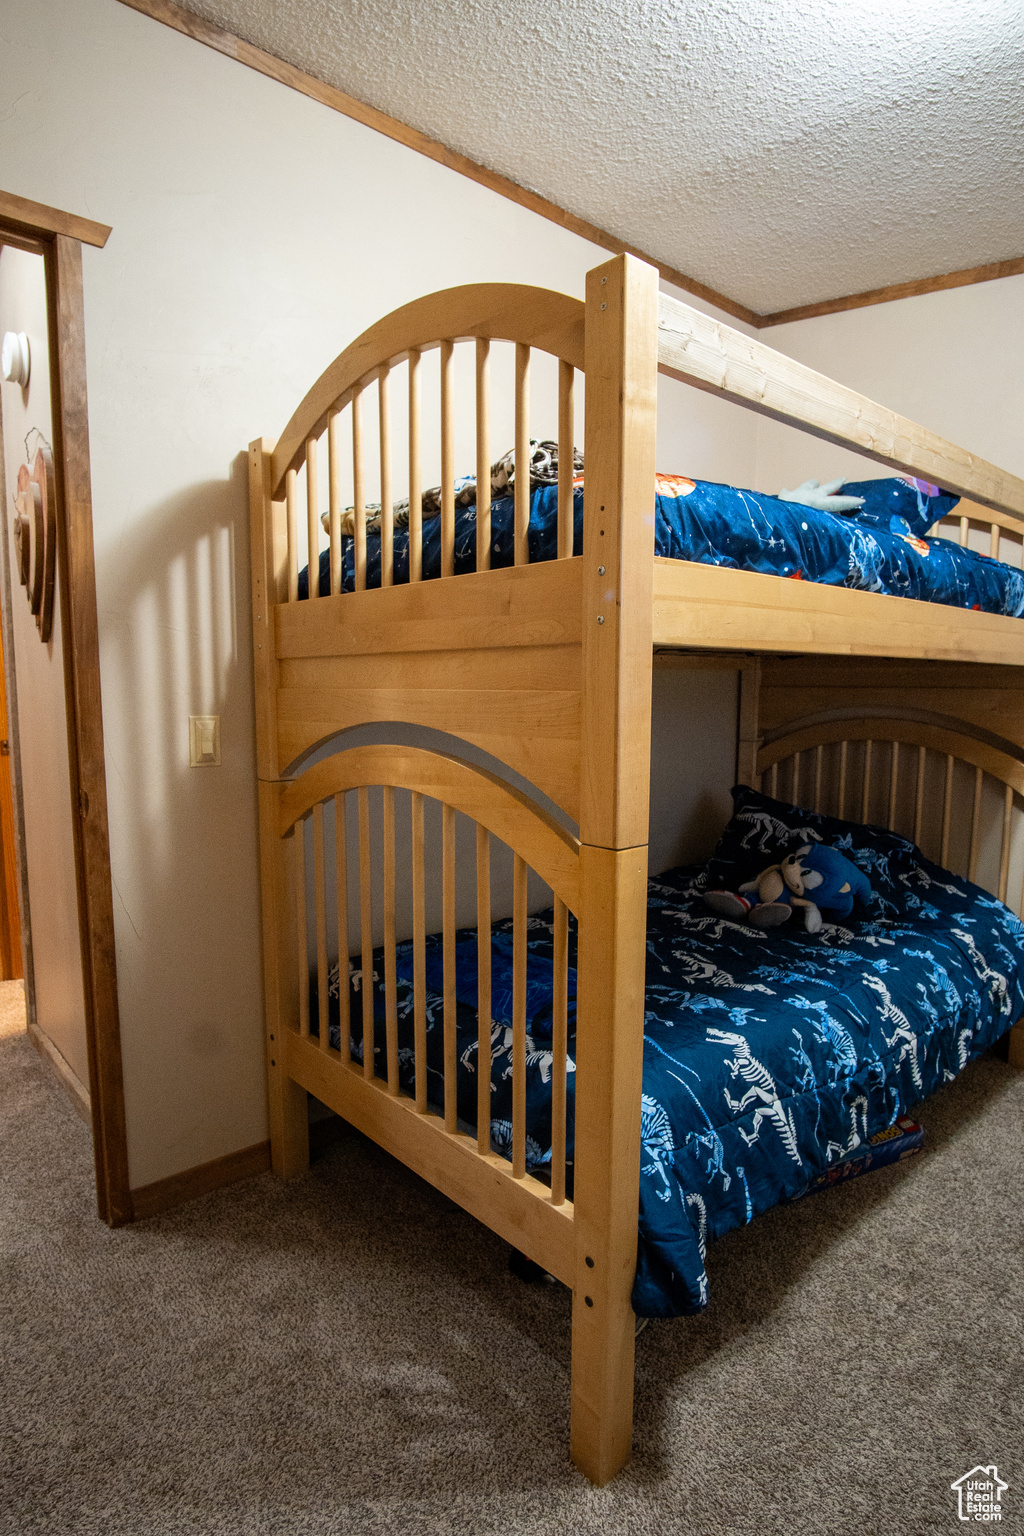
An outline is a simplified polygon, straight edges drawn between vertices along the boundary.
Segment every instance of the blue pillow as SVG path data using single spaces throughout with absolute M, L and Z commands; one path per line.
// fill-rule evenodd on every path
M 866 876 L 872 885 L 872 898 L 866 910 L 872 920 L 909 918 L 916 922 L 938 919 L 941 910 L 960 908 L 969 893 L 979 894 L 969 883 L 931 863 L 910 840 L 884 828 L 850 822 L 773 799 L 743 785 L 732 788 L 734 811 L 706 868 L 706 889 L 735 889 L 738 884 L 753 878 L 799 844 L 818 841 L 842 851 Z
M 860 523 L 899 535 L 923 538 L 933 524 L 948 514 L 960 499 L 922 480 L 907 475 L 859 482 L 844 482 L 840 494 L 863 497 L 864 505 L 849 515 Z

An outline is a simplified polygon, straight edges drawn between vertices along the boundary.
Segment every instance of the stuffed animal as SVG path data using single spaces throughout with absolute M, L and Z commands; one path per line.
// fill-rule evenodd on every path
M 763 871 L 753 880 L 740 885 L 737 891 L 719 890 L 705 893 L 704 900 L 712 910 L 762 929 L 773 928 L 788 920 L 794 907 L 802 910 L 806 930 L 813 934 L 821 930 L 824 915 L 834 922 L 850 916 L 855 898 L 865 904 L 871 897 L 871 884 L 857 866 L 837 850 L 820 844 L 806 844 Z

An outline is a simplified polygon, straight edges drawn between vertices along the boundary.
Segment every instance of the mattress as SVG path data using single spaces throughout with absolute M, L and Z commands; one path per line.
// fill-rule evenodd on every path
M 745 490 L 677 476 L 657 476 L 655 554 L 665 557 L 911 598 L 1017 617 L 1024 615 L 1024 573 L 945 539 L 918 537 Z M 556 558 L 557 487 L 536 488 L 531 495 L 529 546 L 531 563 Z M 513 564 L 514 506 L 510 497 L 493 501 L 491 565 L 495 568 Z M 476 508 L 472 505 L 457 509 L 455 533 L 455 570 L 458 575 L 476 569 Z M 440 519 L 423 521 L 423 579 L 437 578 L 440 571 Z M 408 533 L 402 529 L 394 535 L 394 582 L 399 585 L 408 581 Z M 380 586 L 380 535 L 372 532 L 367 535 L 367 586 Z M 344 536 L 342 588 L 348 592 L 354 588 L 354 540 Z M 577 485 L 574 501 L 574 554 L 582 553 L 583 492 Z M 320 555 L 319 592 L 329 593 L 329 550 Z M 299 579 L 299 598 L 308 595 L 308 574 L 304 569 Z
M 649 881 L 638 1258 L 632 1303 L 638 1315 L 664 1317 L 698 1312 L 710 1299 L 704 1255 L 709 1242 L 784 1200 L 799 1198 L 833 1163 L 951 1079 L 1024 1013 L 1024 926 L 1006 907 L 973 885 L 929 862 L 912 844 L 892 833 L 833 820 L 739 788 L 735 815 L 709 865 L 666 872 Z M 765 932 L 715 916 L 703 903 L 703 890 L 743 878 L 771 861 L 796 835 L 842 848 L 872 880 L 872 906 L 843 925 L 827 924 L 817 936 L 786 928 Z M 540 1178 L 550 1166 L 552 914 L 542 911 L 529 919 L 527 985 L 527 1163 Z M 494 1150 L 511 1155 L 512 950 L 511 922 L 494 924 L 492 946 L 491 1131 Z M 477 1070 L 476 931 L 456 934 L 459 1117 L 468 1130 L 475 1123 Z M 427 938 L 427 1015 L 428 1097 L 440 1105 L 443 1070 L 442 956 L 440 935 Z M 397 956 L 401 1081 L 412 1090 L 412 946 L 400 944 Z M 383 1076 L 385 1056 L 383 954 L 374 953 L 374 1051 Z M 575 926 L 570 927 L 569 1157 L 572 1153 L 575 1016 Z M 360 975 L 350 975 L 353 1056 L 362 1059 Z M 338 971 L 331 975 L 330 1042 L 338 1047 Z

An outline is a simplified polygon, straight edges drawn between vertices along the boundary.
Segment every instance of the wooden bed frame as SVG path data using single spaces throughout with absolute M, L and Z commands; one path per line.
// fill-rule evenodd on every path
M 571 1457 L 592 1481 L 604 1484 L 628 1458 L 632 1433 L 634 1318 L 629 1304 L 637 1244 L 652 669 L 665 652 L 724 657 L 741 672 L 738 772 L 752 783 L 760 773 L 821 798 L 825 752 L 841 752 L 844 808 L 855 816 L 883 781 L 891 821 L 911 772 L 920 834 L 925 780 L 938 753 L 946 786 L 936 857 L 958 825 L 956 761 L 976 775 L 968 866 L 976 873 L 983 780 L 997 780 L 1005 807 L 997 889 L 1006 896 L 1024 779 L 1024 623 L 1010 618 L 654 557 L 652 505 L 658 370 L 972 498 L 961 515 L 1020 545 L 1024 524 L 1024 483 L 658 291 L 655 270 L 627 255 L 589 273 L 585 303 L 541 289 L 485 284 L 429 295 L 380 320 L 342 353 L 310 390 L 278 441 L 251 444 L 253 603 L 269 1093 L 274 1170 L 289 1178 L 308 1164 L 307 1090 L 573 1289 Z M 491 1150 L 488 1082 L 481 1073 L 477 1129 L 461 1124 L 455 1106 L 454 950 L 456 813 L 476 824 L 478 924 L 491 926 L 490 849 L 495 838 L 514 851 L 513 1117 L 510 1158 Z M 559 360 L 559 559 L 528 564 L 529 478 L 517 477 L 514 567 L 490 571 L 488 356 L 492 339 L 515 343 L 516 453 L 528 462 L 530 349 Z M 551 1184 L 526 1173 L 525 1114 L 527 872 L 550 886 L 555 908 Z M 350 1058 L 344 994 L 340 1052 L 328 1046 L 326 981 L 330 954 L 350 951 L 344 810 L 352 793 L 358 830 L 357 907 L 363 973 L 371 967 L 376 903 L 382 903 L 387 1049 L 374 1060 L 371 988 L 363 989 L 364 1063 Z M 428 1103 L 422 957 L 426 915 L 424 799 L 442 802 L 440 889 L 446 938 L 444 1108 Z M 479 552 L 477 572 L 454 577 L 453 353 L 463 340 L 475 348 Z M 412 935 L 416 961 L 415 1095 L 400 1090 L 395 967 L 395 791 L 411 792 Z M 421 355 L 440 347 L 441 579 L 421 582 Z M 392 586 L 390 370 L 407 360 L 411 582 Z M 370 391 L 379 410 L 383 586 L 367 591 L 362 397 Z M 569 913 L 578 920 L 574 1199 L 566 1199 L 566 980 Z M 353 727 L 399 722 L 443 731 L 476 751 L 345 744 Z M 318 549 L 320 508 L 330 513 L 331 595 L 299 602 L 300 501 L 305 501 L 306 548 Z M 585 373 L 585 512 L 583 558 L 572 558 L 573 384 Z M 356 591 L 341 595 L 342 454 L 352 453 Z M 383 786 L 383 882 L 372 891 L 369 788 Z M 490 944 L 480 946 L 480 1048 L 490 1054 Z M 310 956 L 315 953 L 319 1033 L 310 1030 Z M 318 440 L 328 434 L 327 497 L 319 495 Z M 872 753 L 830 746 L 842 740 L 890 744 Z M 328 887 L 337 891 L 337 939 L 328 932 Z M 307 767 L 310 754 L 337 736 L 337 751 Z M 540 800 L 509 783 L 510 774 L 530 782 Z

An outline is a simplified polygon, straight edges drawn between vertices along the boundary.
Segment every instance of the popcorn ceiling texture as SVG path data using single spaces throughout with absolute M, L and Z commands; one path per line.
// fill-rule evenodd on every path
M 241 0 L 185 0 L 189 10 L 419 129 L 762 313 L 1024 254 L 1024 7 L 1017 0 L 616 0 Z

